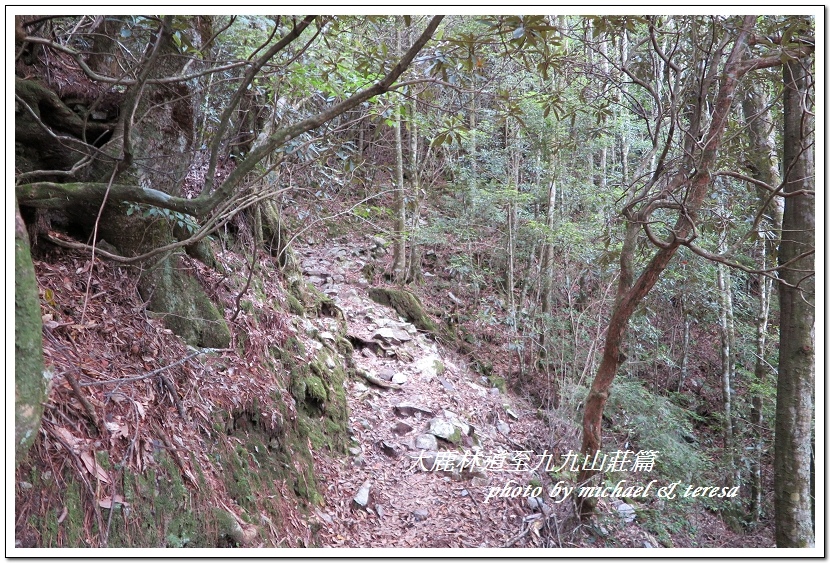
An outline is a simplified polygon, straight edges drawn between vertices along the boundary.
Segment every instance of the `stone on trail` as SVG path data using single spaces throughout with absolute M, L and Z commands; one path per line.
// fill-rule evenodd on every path
M 451 382 L 442 376 L 438 375 L 437 377 L 439 381 L 446 391 L 452 392 L 455 391 L 455 388 Z
M 415 415 L 417 413 L 427 416 L 434 416 L 434 413 L 428 408 L 409 403 L 401 403 L 394 406 L 393 409 L 396 415 L 406 417 Z
M 519 420 L 519 415 L 512 409 L 510 405 L 505 403 L 506 404 L 503 404 L 504 411 L 505 409 L 506 414 L 515 420 Z
M 392 429 L 393 433 L 394 433 L 400 436 L 407 434 L 413 430 L 413 427 L 403 421 L 399 421 Z
M 407 381 L 407 377 L 405 374 L 398 372 L 393 375 L 391 379 L 391 382 L 395 384 L 403 384 Z
M 433 451 L 438 449 L 438 445 L 436 437 L 432 433 L 428 434 L 421 434 L 416 437 L 414 443 L 415 449 L 427 450 Z
M 630 505 L 625 503 L 622 503 L 616 506 L 617 511 L 623 519 L 625 523 L 633 522 L 636 517 L 635 509 Z
M 371 480 L 366 480 L 357 492 L 353 499 L 354 506 L 357 508 L 366 509 L 368 508 L 370 500 L 371 486 Z
M 377 339 L 379 338 L 393 344 L 403 343 L 412 340 L 412 336 L 408 332 L 390 327 L 383 327 L 376 330 L 372 336 L 372 339 Z
M 459 443 L 461 440 L 462 431 L 450 422 L 446 420 L 435 418 L 430 421 L 428 433 L 455 444 Z
M 429 516 L 429 512 L 425 509 L 421 508 L 412 512 L 413 518 L 414 516 L 415 521 L 420 522 L 425 521 Z

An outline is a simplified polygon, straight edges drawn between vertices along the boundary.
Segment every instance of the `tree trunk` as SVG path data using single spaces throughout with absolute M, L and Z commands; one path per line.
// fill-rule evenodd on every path
M 719 315 L 721 335 L 721 386 L 723 405 L 723 461 L 722 466 L 726 477 L 725 486 L 731 487 L 735 479 L 733 427 L 732 412 L 732 388 L 734 377 L 734 318 L 731 291 L 731 276 L 728 267 L 721 263 L 717 263 L 717 281 L 720 303 L 720 310 Z
M 746 166 L 751 176 L 771 186 L 778 186 L 780 182 L 772 118 L 767 106 L 768 98 L 762 86 L 757 84 L 748 84 L 743 101 L 744 118 L 748 125 L 750 141 L 746 159 Z M 749 480 L 750 498 L 748 514 L 751 521 L 758 522 L 762 515 L 762 497 L 763 491 L 761 458 L 764 448 L 763 429 L 764 421 L 763 417 L 764 395 L 761 391 L 751 396 L 750 422 L 749 427 L 751 446 L 749 469 Z M 757 186 L 759 208 L 766 206 L 765 214 L 769 218 L 758 225 L 759 248 L 761 270 L 776 262 L 784 206 L 783 197 L 769 198 L 769 192 Z M 757 274 L 759 294 L 755 324 L 755 353 L 754 380 L 755 386 L 762 387 L 769 376 L 769 365 L 766 352 L 769 317 L 769 307 L 772 283 L 768 276 Z
M 630 283 L 633 277 L 630 270 L 636 245 L 636 237 L 632 237 L 629 229 L 621 257 L 621 272 L 616 304 L 609 323 L 601 362 L 585 403 L 583 418 L 583 433 L 582 454 L 590 457 L 600 450 L 602 443 L 601 423 L 603 411 L 618 369 L 626 357 L 622 350 L 625 334 L 629 321 L 637 306 L 653 287 L 681 244 L 680 240 L 685 239 L 691 232 L 698 213 L 708 192 L 720 144 L 727 122 L 739 76 L 737 68 L 742 58 L 748 34 L 755 24 L 755 16 L 747 16 L 721 75 L 720 87 L 714 100 L 711 124 L 700 149 L 696 171 L 686 170 L 688 188 L 685 200 L 687 213 L 679 215 L 673 230 L 674 235 L 669 244 L 657 251 L 634 283 Z M 580 509 L 582 516 L 590 516 L 596 505 L 596 499 L 583 499 Z M 582 485 L 594 476 L 597 472 L 582 468 L 577 482 Z
M 395 217 L 395 227 L 393 249 L 392 279 L 398 283 L 404 283 L 406 274 L 406 247 L 405 242 L 406 220 L 406 203 L 404 177 L 403 145 L 402 136 L 402 104 L 400 100 L 396 105 L 394 119 L 395 146 L 396 164 Z M 396 16 L 396 41 L 398 53 L 402 49 L 401 26 L 402 17 Z
M 786 265 L 780 272 L 779 292 L 780 308 L 780 341 L 775 433 L 775 500 L 776 542 L 778 547 L 814 547 L 813 501 L 811 487 L 813 430 L 815 289 L 814 284 L 814 254 L 801 255 L 813 251 L 815 243 L 815 225 L 814 194 L 797 192 L 814 189 L 814 169 L 812 161 L 813 141 L 812 119 L 808 113 L 812 110 L 812 77 L 808 72 L 810 60 L 790 60 L 784 66 L 784 152 L 783 167 L 785 171 L 784 194 L 794 194 L 786 198 L 779 256 L 779 264 Z
M 409 149 L 410 157 L 409 166 L 410 186 L 409 191 L 412 202 L 409 231 L 411 234 L 408 247 L 406 282 L 412 283 L 422 280 L 420 251 L 416 242 L 415 234 L 418 230 L 420 217 L 420 209 L 422 201 L 421 186 L 421 163 L 419 157 L 419 145 L 418 140 L 419 132 L 416 119 L 417 109 L 417 97 L 413 97 L 410 106 L 409 135 Z
M 15 421 L 14 425 L 15 445 L 15 467 L 19 464 L 37 438 L 47 394 L 47 380 L 44 376 L 41 309 L 37 281 L 30 252 L 29 241 L 25 225 L 15 201 L 15 260 L 14 281 L 15 303 L 14 337 Z

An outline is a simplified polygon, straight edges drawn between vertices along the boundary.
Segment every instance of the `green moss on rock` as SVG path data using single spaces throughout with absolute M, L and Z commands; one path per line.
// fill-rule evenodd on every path
M 382 288 L 377 287 L 369 289 L 368 293 L 370 298 L 379 304 L 391 307 L 403 317 L 413 324 L 419 329 L 431 333 L 436 334 L 438 329 L 433 320 L 428 316 L 418 298 L 412 293 L 408 291 L 400 289 Z
M 175 255 L 162 260 L 142 274 L 140 288 L 145 299 L 149 299 L 148 309 L 160 316 L 167 327 L 193 346 L 216 348 L 227 348 L 230 343 L 230 332 L 224 317 L 205 293 L 199 282 L 178 266 L 181 255 Z

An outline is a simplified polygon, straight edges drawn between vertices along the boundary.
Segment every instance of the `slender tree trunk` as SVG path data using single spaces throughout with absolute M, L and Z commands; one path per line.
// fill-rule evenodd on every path
M 542 282 L 541 307 L 543 313 L 548 314 L 552 313 L 553 291 L 554 250 L 552 242 L 546 241 L 543 247 L 542 266 L 541 270 Z M 554 178 L 549 181 L 546 216 L 546 226 L 549 232 L 551 232 L 555 224 L 556 183 Z
M 412 235 L 409 239 L 406 282 L 416 282 L 421 279 L 420 260 L 420 253 L 414 235 L 417 231 L 420 216 L 421 196 L 420 173 L 421 165 L 419 157 L 418 137 L 419 133 L 416 119 L 417 107 L 417 98 L 413 98 L 410 105 L 409 134 L 410 145 L 409 150 L 410 155 L 409 168 L 410 183 L 409 192 L 413 202 L 409 231 Z
M 768 99 L 763 87 L 757 84 L 748 84 L 743 101 L 743 111 L 750 137 L 746 166 L 751 176 L 771 186 L 779 186 L 778 158 L 775 147 L 774 128 L 771 115 L 767 107 Z M 762 467 L 761 458 L 764 449 L 763 428 L 764 393 L 756 392 L 751 396 L 750 422 L 749 427 L 751 450 L 749 469 L 749 481 L 750 499 L 748 513 L 751 521 L 758 522 L 762 515 Z M 759 206 L 766 206 L 765 214 L 770 218 L 758 224 L 758 232 L 761 269 L 766 269 L 768 263 L 774 264 L 777 259 L 777 249 L 783 217 L 784 201 L 779 197 L 769 199 L 769 192 L 759 187 L 757 191 Z M 772 287 L 770 278 L 759 274 L 757 280 L 759 292 L 757 311 L 755 319 L 755 362 L 754 373 L 755 385 L 761 388 L 769 376 L 769 364 L 766 351 L 770 296 Z
M 784 64 L 784 168 L 785 172 L 784 194 L 794 194 L 786 198 L 779 258 L 782 265 L 795 260 L 780 271 L 779 295 L 780 305 L 780 340 L 775 433 L 775 500 L 776 542 L 778 547 L 814 547 L 813 501 L 811 487 L 812 469 L 814 370 L 814 323 L 815 319 L 814 254 L 800 256 L 815 249 L 815 195 L 798 192 L 814 189 L 812 154 L 813 124 L 808 112 L 812 110 L 812 90 L 809 60 L 791 60 Z
M 629 170 L 628 166 L 630 147 L 630 143 L 626 129 L 622 127 L 620 142 L 620 157 L 622 181 L 622 185 L 627 185 L 629 180 Z M 627 31 L 623 30 L 620 41 L 620 57 L 623 64 L 627 64 L 628 52 L 628 38 Z M 626 90 L 625 82 L 622 86 L 623 94 Z
M 734 480 L 734 436 L 732 413 L 732 388 L 734 377 L 734 317 L 732 303 L 730 270 L 723 263 L 717 263 L 717 280 L 720 302 L 721 360 L 722 369 L 721 380 L 723 407 L 723 429 L 724 435 L 722 464 L 726 478 L 725 485 L 731 487 Z M 722 243 L 721 250 L 726 245 Z
M 402 104 L 399 100 L 395 107 L 394 120 L 394 125 L 396 164 L 395 218 L 395 226 L 393 250 L 392 279 L 398 283 L 404 283 L 406 274 L 406 246 L 405 242 L 406 224 L 406 203 L 404 177 L 403 144 L 402 139 Z M 401 16 L 396 16 L 396 39 L 398 52 L 402 50 L 401 24 Z
M 470 101 L 469 113 L 470 133 L 470 191 L 475 191 L 477 188 L 478 173 L 477 152 L 477 87 L 476 74 L 474 71 L 471 76 L 472 91 Z
M 681 356 L 680 367 L 680 374 L 678 386 L 678 393 L 682 392 L 683 383 L 688 379 L 688 365 L 690 337 L 691 318 L 685 302 L 685 297 L 681 295 L 681 314 L 683 322 L 683 330 Z

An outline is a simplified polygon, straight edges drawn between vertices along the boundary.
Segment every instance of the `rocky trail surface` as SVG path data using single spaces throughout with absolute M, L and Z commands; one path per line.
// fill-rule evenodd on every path
M 390 308 L 373 301 L 361 269 L 381 247 L 371 244 L 360 247 L 344 243 L 298 249 L 304 274 L 318 289 L 330 296 L 344 313 L 349 327 L 347 336 L 354 346 L 354 372 L 363 376 L 346 382 L 352 442 L 348 459 L 318 459 L 317 469 L 326 505 L 316 510 L 321 544 L 333 547 L 576 547 L 581 540 L 566 537 L 565 529 L 574 532 L 573 507 L 553 504 L 547 493 L 551 484 L 542 470 L 534 470 L 545 450 L 557 442 L 531 406 L 489 385 L 487 379 L 469 369 L 465 358 L 453 353 Z M 534 498 L 515 492 L 529 487 L 542 486 L 544 493 Z

